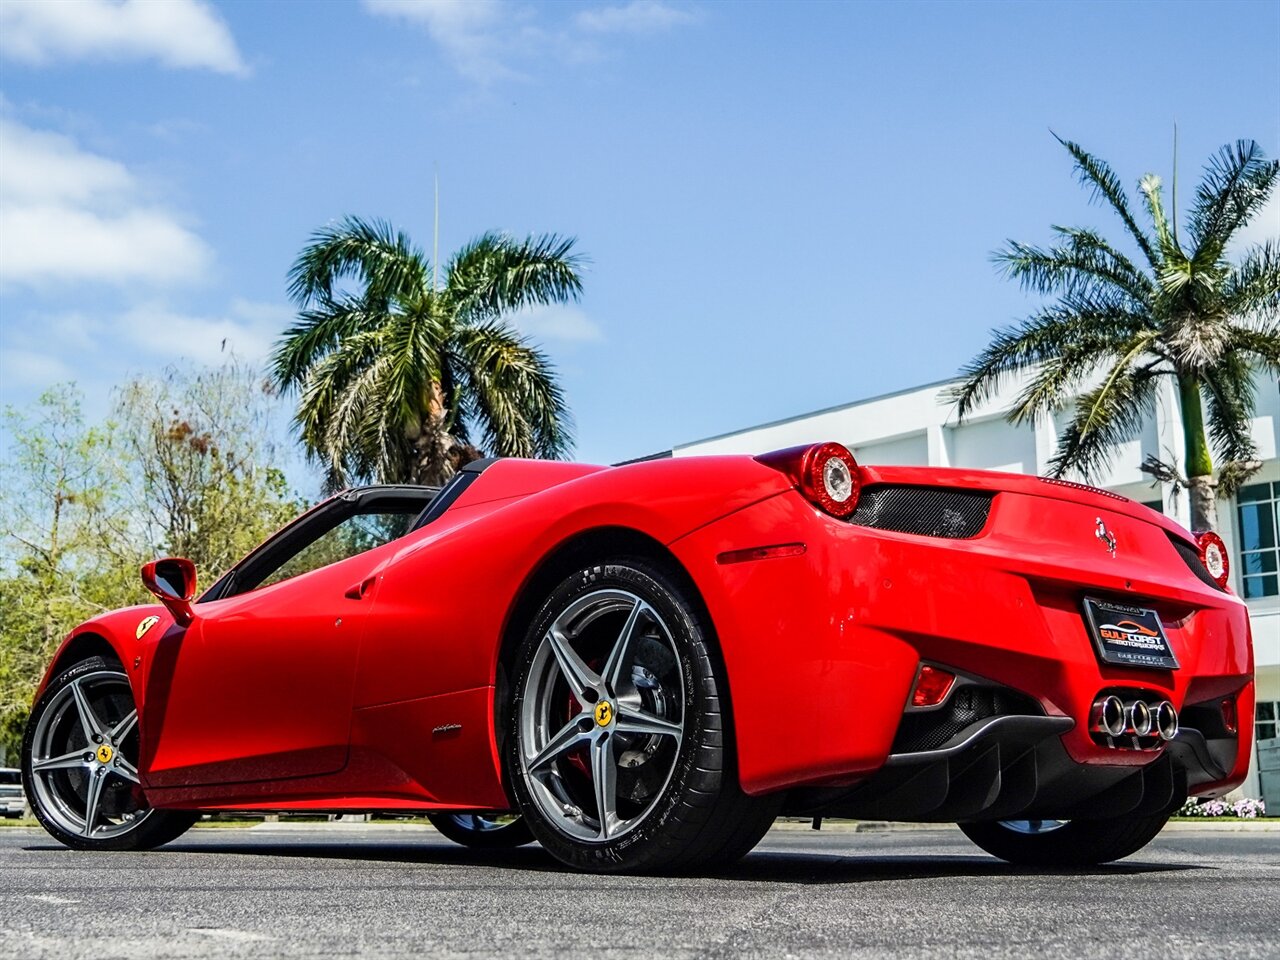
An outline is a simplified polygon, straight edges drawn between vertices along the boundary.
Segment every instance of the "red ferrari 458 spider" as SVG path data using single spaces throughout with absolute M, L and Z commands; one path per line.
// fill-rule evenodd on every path
M 1111 493 L 1068 482 L 986 472 L 859 466 L 846 448 L 831 443 L 763 455 L 654 460 L 614 468 L 510 459 L 472 463 L 440 489 L 377 485 L 339 493 L 283 528 L 197 597 L 192 563 L 168 558 L 144 566 L 141 578 L 163 605 L 114 611 L 75 628 L 58 651 L 34 704 L 22 756 L 31 805 L 49 833 L 80 849 L 146 849 L 178 837 L 202 811 L 420 811 L 457 842 L 495 849 L 537 840 L 560 861 L 591 871 L 702 869 L 744 856 L 779 815 L 955 822 L 982 848 L 1011 862 L 1064 865 L 1111 861 L 1141 849 L 1189 795 L 1221 796 L 1246 777 L 1253 706 L 1252 653 L 1245 605 L 1228 591 L 1225 549 L 1212 533 L 1196 538 L 1152 510 Z

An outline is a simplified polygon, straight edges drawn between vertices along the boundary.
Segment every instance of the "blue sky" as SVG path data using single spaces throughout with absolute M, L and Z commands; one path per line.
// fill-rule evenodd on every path
M 348 213 L 389 219 L 430 248 L 433 172 L 439 169 L 443 252 L 488 229 L 573 234 L 591 260 L 581 304 L 517 318 L 557 363 L 577 422 L 579 458 L 608 463 L 712 434 L 949 376 L 984 344 L 988 330 L 1027 312 L 1032 302 L 994 272 L 988 254 L 1006 238 L 1047 242 L 1051 222 L 1117 227 L 1079 188 L 1051 129 L 1106 157 L 1129 185 L 1149 170 L 1169 177 L 1176 121 L 1185 198 L 1205 158 L 1223 143 L 1246 136 L 1280 152 L 1280 3 L 776 4 L 593 2 L 579 4 L 400 2 L 118 4 L 104 0 L 33 4 L 9 0 L 0 5 L 0 403 L 24 404 L 55 380 L 76 378 L 99 407 L 120 380 L 179 360 L 217 361 L 224 337 L 239 354 L 259 360 L 290 318 L 283 277 L 311 230 Z M 1280 208 L 1271 207 L 1255 234 L 1280 233 Z

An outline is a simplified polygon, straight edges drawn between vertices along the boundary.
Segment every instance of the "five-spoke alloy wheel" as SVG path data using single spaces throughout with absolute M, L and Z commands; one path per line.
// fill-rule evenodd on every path
M 35 705 L 24 738 L 23 765 L 29 800 L 40 823 L 63 844 L 82 849 L 137 849 L 155 846 L 181 835 L 194 820 L 194 814 L 153 810 L 147 803 L 138 774 L 139 743 L 138 716 L 128 678 L 120 667 L 95 656 L 72 666 L 52 681 Z
M 532 623 L 519 654 L 509 727 L 509 770 L 520 809 L 537 839 L 556 857 L 576 867 L 611 872 L 687 866 L 738 859 L 758 841 L 777 812 L 776 800 L 747 798 L 738 787 L 725 737 L 723 672 L 695 607 L 668 572 L 644 560 L 622 560 L 578 571 L 554 590 Z

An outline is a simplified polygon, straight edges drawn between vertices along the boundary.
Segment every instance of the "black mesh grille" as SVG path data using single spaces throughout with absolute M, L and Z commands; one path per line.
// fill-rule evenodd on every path
M 893 754 L 932 750 L 941 747 L 971 724 L 990 717 L 1013 715 L 1044 715 L 1038 704 L 1033 698 L 1004 687 L 972 685 L 959 686 L 953 693 L 949 701 L 938 711 L 904 713 L 892 747 Z
M 849 521 L 854 524 L 905 533 L 944 538 L 965 539 L 977 536 L 985 524 L 994 494 L 988 492 L 891 484 L 880 484 L 866 487 L 861 491 L 857 506 Z
M 1200 558 L 1198 549 L 1186 541 L 1166 531 L 1171 542 L 1192 572 L 1203 582 L 1214 589 L 1225 592 L 1225 588 L 1218 584 L 1206 570 Z

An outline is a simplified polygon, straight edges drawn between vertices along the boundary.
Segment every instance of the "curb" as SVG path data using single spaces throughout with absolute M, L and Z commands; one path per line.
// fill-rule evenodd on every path
M 1280 819 L 1271 818 L 1261 821 L 1228 821 L 1216 823 L 1207 818 L 1204 823 L 1184 820 L 1167 823 L 1162 832 L 1212 832 L 1280 833 Z

